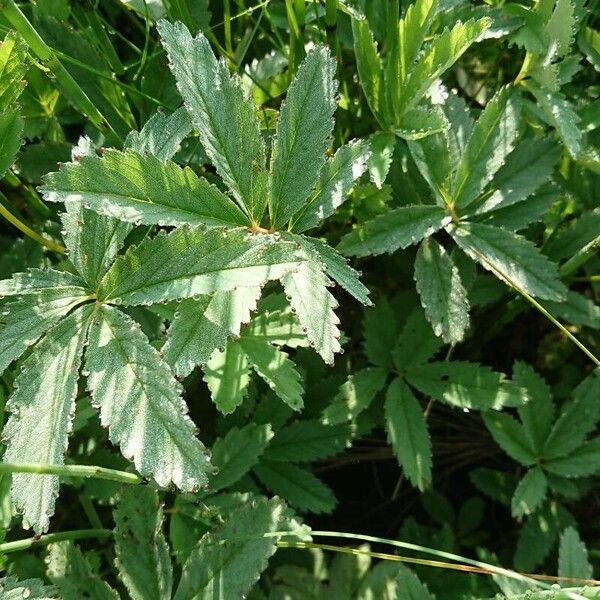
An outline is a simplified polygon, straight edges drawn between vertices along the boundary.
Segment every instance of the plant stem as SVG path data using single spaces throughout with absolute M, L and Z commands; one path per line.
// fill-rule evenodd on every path
M 0 202 L 0 215 L 4 217 L 8 221 L 23 233 L 32 239 L 50 249 L 61 254 L 65 254 L 65 248 L 61 245 L 44 237 L 29 227 L 13 214 Z
M 84 529 L 72 531 L 61 532 L 43 535 L 25 539 L 0 544 L 0 555 L 26 550 L 39 546 L 45 546 L 52 543 L 71 540 L 88 539 L 107 538 L 112 535 L 112 530 L 106 529 Z
M 600 248 L 600 235 L 591 241 L 582 248 L 573 256 L 560 267 L 560 275 L 564 276 L 568 275 L 576 270 L 595 255 Z
M 142 478 L 136 474 L 97 466 L 85 465 L 54 465 L 31 463 L 0 463 L 0 473 L 11 473 L 15 472 L 20 473 L 50 474 L 69 477 L 90 478 L 101 479 L 136 485 L 142 483 Z

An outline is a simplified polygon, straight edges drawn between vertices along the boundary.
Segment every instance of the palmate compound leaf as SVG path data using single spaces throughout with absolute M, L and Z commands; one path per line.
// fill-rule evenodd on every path
M 232 413 L 244 400 L 250 380 L 250 366 L 246 354 L 237 340 L 229 339 L 224 347 L 214 350 L 204 369 L 204 379 L 211 393 L 212 399 L 219 411 L 225 415 Z
M 172 162 L 163 162 L 151 154 L 140 155 L 131 150 L 122 151 L 107 149 L 103 156 L 82 156 L 78 162 L 64 164 L 59 171 L 46 175 L 40 190 L 46 200 L 52 202 L 81 202 L 86 207 L 102 214 L 135 223 L 169 225 L 243 226 L 248 224 L 248 219 L 237 205 L 215 186 L 202 177 L 198 177 L 189 167 L 183 168 Z
M 472 19 L 463 23 L 459 22 L 451 29 L 447 29 L 437 36 L 433 40 L 418 59 L 401 88 L 401 99 L 397 110 L 402 114 L 418 105 L 435 80 L 456 62 L 472 44 L 476 42 L 489 26 L 490 22 L 486 17 L 478 20 Z
M 302 264 L 306 258 L 296 243 L 282 241 L 277 235 L 251 234 L 245 229 L 227 230 L 209 230 L 181 227 L 167 234 L 160 233 L 152 239 L 146 239 L 139 246 L 130 249 L 115 261 L 101 282 L 98 291 L 99 300 L 120 304 L 149 304 L 166 300 L 181 299 L 221 291 L 228 291 L 238 287 L 255 287 L 269 280 L 279 279 Z
M 173 575 L 169 547 L 162 531 L 163 516 L 157 492 L 150 487 L 137 488 L 133 486 L 124 486 L 113 512 L 115 523 L 114 537 L 115 541 L 116 564 L 119 575 L 133 600 L 163 600 L 171 597 Z
M 475 202 L 466 213 L 482 214 L 505 208 L 524 201 L 551 178 L 552 173 L 560 154 L 560 147 L 550 140 L 536 137 L 520 140 L 512 152 L 508 155 L 504 164 L 496 173 L 489 186 L 491 193 L 480 202 Z
M 196 365 L 206 365 L 216 348 L 225 347 L 228 337 L 239 336 L 241 325 L 249 323 L 251 312 L 255 310 L 261 291 L 260 287 L 241 287 L 230 291 L 217 292 L 210 296 L 204 296 L 196 300 L 192 299 L 184 300 L 179 306 L 169 329 L 167 340 L 162 350 L 164 358 L 178 376 L 187 376 Z
M 269 207 L 272 227 L 281 228 L 304 204 L 315 185 L 325 161 L 325 152 L 330 143 L 330 136 L 334 126 L 333 116 L 336 106 L 337 82 L 334 77 L 336 64 L 328 48 L 322 46 L 318 46 L 310 50 L 298 69 L 296 76 L 288 90 L 287 96 L 282 105 L 272 149 L 272 177 Z
M 371 306 L 372 303 L 368 296 L 370 292 L 360 281 L 360 274 L 347 264 L 347 260 L 328 244 L 318 239 L 305 236 L 294 236 L 285 239 L 290 239 L 299 242 L 314 261 L 323 265 L 328 275 L 346 291 L 365 306 Z
M 547 487 L 547 480 L 543 470 L 537 466 L 527 471 L 517 486 L 513 495 L 511 505 L 512 517 L 519 518 L 531 514 L 537 510 L 546 497 Z
M 414 275 L 417 289 L 426 315 L 436 335 L 441 336 L 446 343 L 456 344 L 462 340 L 469 325 L 469 304 L 466 291 L 461 281 L 459 272 L 446 250 L 432 238 L 423 241 L 418 250 L 414 268 Z
M 36 294 L 50 290 L 50 289 L 57 292 L 70 293 L 75 296 L 87 293 L 86 289 L 87 287 L 86 282 L 80 277 L 65 271 L 59 271 L 52 269 L 46 269 L 32 268 L 25 272 L 13 274 L 9 279 L 0 280 L 0 296 L 11 296 Z
M 384 79 L 382 62 L 377 50 L 377 43 L 366 19 L 352 18 L 352 26 L 354 50 L 359 79 L 371 111 L 382 126 L 384 125 L 382 117 L 383 89 Z
M 83 598 L 91 600 L 119 600 L 120 597 L 117 592 L 101 579 L 96 569 L 93 568 L 88 559 L 70 540 L 51 544 L 48 548 L 48 555 L 46 559 L 48 578 L 59 588 L 61 600 L 79 600 Z
M 579 384 L 574 391 L 572 400 L 561 412 L 545 442 L 542 453 L 545 459 L 552 459 L 565 457 L 582 444 L 586 436 L 594 430 L 596 424 L 600 417 L 600 406 L 597 400 L 600 393 L 600 377 L 593 373 Z
M 71 429 L 82 353 L 92 312 L 92 306 L 83 306 L 54 326 L 36 346 L 24 363 L 23 368 L 15 382 L 15 389 L 6 407 L 12 413 L 4 429 L 3 435 L 8 447 L 3 458 L 4 462 L 62 465 L 68 442 L 67 437 Z M 59 476 L 53 475 L 15 473 L 12 477 L 11 495 L 17 509 L 23 513 L 24 524 L 33 528 L 37 534 L 45 532 L 48 528 L 59 486 Z
M 533 296 L 549 300 L 562 301 L 566 295 L 567 289 L 559 279 L 557 266 L 541 254 L 534 244 L 522 236 L 491 226 L 475 223 L 462 223 L 458 226 L 450 228 L 450 233 L 460 248 L 474 260 L 508 284 Z
M 352 435 L 352 429 L 346 424 L 326 425 L 317 420 L 303 420 L 297 421 L 278 430 L 266 451 L 265 456 L 268 460 L 279 462 L 307 462 L 315 460 L 320 460 L 339 453 L 349 446 Z
M 593 569 L 589 561 L 587 548 L 581 539 L 578 532 L 573 526 L 568 526 L 562 533 L 560 537 L 559 547 L 558 570 L 559 577 L 587 579 L 593 577 Z
M 426 395 L 455 407 L 479 410 L 494 409 L 498 410 L 505 406 L 518 406 L 528 401 L 527 390 L 506 379 L 502 373 L 496 372 L 484 365 L 463 361 L 439 361 L 409 367 L 406 372 L 406 380 L 421 392 Z
M 231 76 L 224 60 L 217 61 L 208 41 L 201 32 L 194 39 L 183 23 L 170 23 L 163 20 L 158 23 L 158 30 L 169 59 L 171 71 L 175 77 L 179 91 L 202 144 L 218 173 L 229 188 L 239 205 L 245 208 L 255 223 L 259 224 L 268 198 L 268 178 L 266 167 L 265 146 L 255 114 L 254 104 L 245 95 L 238 75 Z
M 476 122 L 458 164 L 451 188 L 451 193 L 453 202 L 457 208 L 461 209 L 469 205 L 478 197 L 511 152 L 518 130 L 520 111 L 520 105 L 519 98 L 508 86 L 500 90 L 488 103 Z
M 274 493 L 282 497 L 293 506 L 299 510 L 319 514 L 327 514 L 332 512 L 336 504 L 336 499 L 331 489 L 308 469 L 292 464 L 263 460 L 254 469 L 254 473 L 265 486 Z
M 28 59 L 28 50 L 27 45 L 23 40 L 21 36 L 13 31 L 9 31 L 0 44 L 0 114 L 2 114 L 7 110 L 13 108 L 15 103 L 21 94 L 25 86 L 24 78 L 30 63 Z
M 540 86 L 532 80 L 529 80 L 523 85 L 533 94 L 547 121 L 551 125 L 555 128 L 566 148 L 572 157 L 577 157 L 581 149 L 581 139 L 583 134 L 579 126 L 581 119 L 573 109 L 563 94 L 559 92 L 552 92 Z
M 431 442 L 422 408 L 410 389 L 401 378 L 397 378 L 389 386 L 386 394 L 385 405 L 385 420 L 387 435 L 405 475 L 413 484 L 421 490 L 425 489 L 431 483 Z
M 125 140 L 124 147 L 132 150 L 139 154 L 151 154 L 163 162 L 171 159 L 179 149 L 181 141 L 192 131 L 192 125 L 189 115 L 183 106 L 167 116 L 162 112 L 158 111 L 147 121 L 140 132 L 132 131 Z
M 108 427 L 110 441 L 119 445 L 124 456 L 133 461 L 138 472 L 146 477 L 152 477 L 162 488 L 173 484 L 183 491 L 193 491 L 208 483 L 207 476 L 213 469 L 209 461 L 208 453 L 200 441 L 195 437 L 194 424 L 187 415 L 187 408 L 181 397 L 181 386 L 174 380 L 170 368 L 150 344 L 138 325 L 132 319 L 113 307 L 103 305 L 97 307 L 91 327 L 85 365 L 93 405 L 99 408 L 102 426 Z
M 281 279 L 286 295 L 299 320 L 301 325 L 306 331 L 307 338 L 312 346 L 327 364 L 333 364 L 335 353 L 341 350 L 339 342 L 340 332 L 338 328 L 339 320 L 334 310 L 339 305 L 327 288 L 331 284 L 324 271 L 323 265 L 319 262 L 311 260 L 302 263 L 299 267 L 284 275 Z
M 251 423 L 240 428 L 232 427 L 225 436 L 216 440 L 212 448 L 212 461 L 218 471 L 209 477 L 210 490 L 215 492 L 230 486 L 235 483 L 254 466 L 270 444 L 273 437 L 273 432 L 270 424 L 257 424 Z
M 304 405 L 302 397 L 303 391 L 300 375 L 296 370 L 294 364 L 283 351 L 259 337 L 247 335 L 242 335 L 239 340 L 239 344 L 246 355 L 247 360 L 260 377 L 265 381 L 278 397 L 295 410 L 300 410 Z
M 294 215 L 291 220 L 289 230 L 300 233 L 315 227 L 324 219 L 334 213 L 336 209 L 344 203 L 355 182 L 366 170 L 371 151 L 368 143 L 364 141 L 353 141 L 339 148 L 332 158 L 328 159 L 321 168 L 316 188 L 307 201 Z
M 213 600 L 217 598 L 244 598 L 267 566 L 268 559 L 276 552 L 277 536 L 264 536 L 267 534 L 287 529 L 284 504 L 277 498 L 267 500 L 262 498 L 247 502 L 237 509 L 229 513 L 228 518 L 216 531 L 206 534 L 192 552 L 183 567 L 181 579 L 173 600 Z
M 19 581 L 13 576 L 0 578 L 0 597 L 4 600 L 21 600 L 25 599 L 34 600 L 58 600 L 59 597 L 54 587 L 47 586 L 39 579 L 28 579 Z
M 341 387 L 333 400 L 324 410 L 321 419 L 324 424 L 329 425 L 345 423 L 354 419 L 371 404 L 378 392 L 384 387 L 387 376 L 387 370 L 379 367 L 368 367 L 353 373 Z
M 131 230 L 131 225 L 115 219 L 99 215 L 90 210 L 84 208 L 80 202 L 65 202 L 66 211 L 60 215 L 63 225 L 63 238 L 66 246 L 69 259 L 91 289 L 96 289 L 101 279 L 111 265 L 122 246 L 126 237 Z
M 0 180 L 14 162 L 21 145 L 24 126 L 24 122 L 17 108 L 12 110 L 0 111 Z
M 78 305 L 88 300 L 88 296 L 82 288 L 77 296 L 70 290 L 64 291 L 60 289 L 55 290 L 51 288 L 41 292 L 24 296 L 19 299 L 8 302 L 0 309 L 0 373 L 4 371 L 12 361 L 18 359 L 29 346 L 35 342 L 62 317 L 67 314 Z
M 536 454 L 522 424 L 510 415 L 504 412 L 490 411 L 483 414 L 483 419 L 487 428 L 496 442 L 501 447 L 503 451 L 516 461 L 526 466 L 531 466 L 535 464 L 536 460 Z
M 406 600 L 434 600 L 434 596 L 429 591 L 426 585 L 421 582 L 415 573 L 404 567 L 397 576 L 396 579 L 396 590 L 399 598 L 402 598 Z
M 450 223 L 451 219 L 446 210 L 438 206 L 416 205 L 397 208 L 366 222 L 344 236 L 338 247 L 339 251 L 346 255 L 364 256 L 391 253 L 400 248 L 405 248 L 432 234 Z

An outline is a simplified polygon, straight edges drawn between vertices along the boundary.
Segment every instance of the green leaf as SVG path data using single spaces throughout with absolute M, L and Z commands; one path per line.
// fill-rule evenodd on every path
M 192 124 L 189 116 L 185 108 L 181 107 L 168 116 L 160 111 L 153 114 L 139 133 L 135 131 L 129 133 L 124 144 L 125 149 L 130 149 L 139 154 L 150 154 L 164 162 L 170 160 L 179 149 L 181 141 L 192 132 Z
M 438 205 L 445 206 L 449 193 L 449 180 L 459 158 L 452 150 L 452 137 L 450 131 L 446 130 L 439 133 L 415 141 L 408 140 L 408 148 L 420 174 L 425 180 L 434 194 Z M 448 122 L 448 130 L 455 125 Z
M 4 462 L 63 465 L 74 413 L 80 363 L 92 309 L 88 305 L 77 310 L 53 327 L 25 361 L 21 372 L 15 380 L 15 390 L 7 404 L 7 409 L 11 414 L 2 434 L 7 439 L 7 447 L 3 458 Z M 55 475 L 13 473 L 11 495 L 18 510 L 22 511 L 25 526 L 33 528 L 37 534 L 47 531 L 59 488 L 59 477 Z
M 581 294 L 573 291 L 568 291 L 565 302 L 558 302 L 544 301 L 545 307 L 549 310 L 552 315 L 566 320 L 569 324 L 586 326 L 595 329 L 600 329 L 600 306 Z
M 202 177 L 198 177 L 189 167 L 182 168 L 172 162 L 163 162 L 151 154 L 140 155 L 131 150 L 123 152 L 109 148 L 102 156 L 82 156 L 78 162 L 64 164 L 59 171 L 45 176 L 40 190 L 48 202 L 81 202 L 88 208 L 102 214 L 138 224 L 182 225 L 233 226 L 248 225 L 248 220 L 241 210 L 223 193 L 215 186 Z
M 377 52 L 377 46 L 372 32 L 366 19 L 360 19 L 352 18 L 352 28 L 357 70 L 359 75 L 360 82 L 371 110 L 377 119 L 382 123 L 381 106 L 383 99 L 383 66 L 380 58 Z
M 560 537 L 559 548 L 558 571 L 559 577 L 570 579 L 590 579 L 593 575 L 593 569 L 588 559 L 588 552 L 577 531 L 574 527 L 568 526 L 562 533 Z
M 477 198 L 504 162 L 513 149 L 513 144 L 518 131 L 520 112 L 519 98 L 513 93 L 510 87 L 504 87 L 489 101 L 474 126 L 457 168 L 452 184 L 452 199 L 458 209 L 467 207 Z
M 333 129 L 333 116 L 336 106 L 337 81 L 335 79 L 336 64 L 327 47 L 317 46 L 309 52 L 298 69 L 296 76 L 289 88 L 281 109 L 272 151 L 272 180 L 269 204 L 272 227 L 280 228 L 301 209 L 318 180 L 319 174 L 324 164 L 324 155 L 330 143 L 330 136 Z
M 369 146 L 365 141 L 353 141 L 339 148 L 331 159 L 327 160 L 321 168 L 316 188 L 303 207 L 299 209 L 291 220 L 289 230 L 300 233 L 317 226 L 321 221 L 334 213 L 336 209 L 344 203 L 355 182 L 367 170 L 367 162 L 371 154 Z
M 250 322 L 250 314 L 255 308 L 261 292 L 260 287 L 241 287 L 229 291 L 217 292 L 211 296 L 204 296 L 197 300 L 191 299 L 183 301 L 179 306 L 169 329 L 167 340 L 162 350 L 164 358 L 178 376 L 187 376 L 196 365 L 206 365 L 215 349 L 225 346 L 229 336 L 239 337 L 241 325 Z
M 140 475 L 153 478 L 162 488 L 173 484 L 183 491 L 194 491 L 208 482 L 207 476 L 212 470 L 206 450 L 194 434 L 194 424 L 187 415 L 187 407 L 181 397 L 182 389 L 173 376 L 168 366 L 149 342 L 137 323 L 113 307 L 105 305 L 96 308 L 95 320 L 91 328 L 86 360 L 88 384 L 94 406 L 99 407 L 102 426 L 109 428 L 109 437 L 112 442 L 120 445 L 123 455 L 134 463 Z
M 298 268 L 283 276 L 281 280 L 286 295 L 302 326 L 306 330 L 306 334 L 311 345 L 328 365 L 334 363 L 334 353 L 339 352 L 341 348 L 339 342 L 340 332 L 338 328 L 339 320 L 334 310 L 339 305 L 327 288 L 331 283 L 323 271 L 321 264 L 313 261 L 308 261 L 300 264 Z
M 553 549 L 559 530 L 572 522 L 572 518 L 566 510 L 555 503 L 546 503 L 540 510 L 528 518 L 521 530 L 514 559 L 515 567 L 521 571 L 532 572 L 544 560 Z
M 0 308 L 0 373 L 4 371 L 11 362 L 19 358 L 27 348 L 35 342 L 62 317 L 88 298 L 84 295 L 74 296 L 70 291 L 54 290 L 50 288 L 42 292 L 25 296 L 18 300 L 8 302 Z
M 99 215 L 85 208 L 78 202 L 65 202 L 66 212 L 60 214 L 64 229 L 63 236 L 70 260 L 91 289 L 96 289 L 101 279 L 108 269 L 122 246 L 126 237 L 131 230 L 131 226 L 116 219 Z
M 415 62 L 422 49 L 422 46 L 437 12 L 439 4 L 437 0 L 417 0 L 406 9 L 405 16 L 398 22 L 398 53 L 399 63 L 398 67 L 399 81 L 399 87 L 390 91 L 399 96 L 402 91 L 402 87 L 415 66 Z
M 28 295 L 42 293 L 52 289 L 54 292 L 71 293 L 74 297 L 87 295 L 86 284 L 80 277 L 65 271 L 58 271 L 50 268 L 44 269 L 33 268 L 24 273 L 14 273 L 10 279 L 0 280 L 0 296 Z
M 321 420 L 326 426 L 351 421 L 370 405 L 377 393 L 384 387 L 387 376 L 386 370 L 378 367 L 369 367 L 353 373 L 341 387 L 329 406 L 323 412 Z
M 296 370 L 293 362 L 289 359 L 287 354 L 259 337 L 242 335 L 238 342 L 245 353 L 248 361 L 253 368 L 275 393 L 283 401 L 296 411 L 300 410 L 305 405 L 302 398 L 303 392 L 300 375 Z
M 560 154 L 560 147 L 550 140 L 539 138 L 529 138 L 520 141 L 508 156 L 505 162 L 496 173 L 489 186 L 491 193 L 481 204 L 476 205 L 475 213 L 480 214 L 498 210 L 524 201 L 542 185 L 550 179 Z
M 392 354 L 393 346 L 396 341 L 398 333 L 397 311 L 386 296 L 382 295 L 374 306 L 364 312 L 362 333 L 364 353 L 369 363 L 389 370 L 392 366 Z
M 337 249 L 344 254 L 360 256 L 374 255 L 393 252 L 399 248 L 405 248 L 429 236 L 449 223 L 451 219 L 445 209 L 437 206 L 416 205 L 396 208 L 361 225 L 343 237 Z
M 389 386 L 386 394 L 385 405 L 385 419 L 387 435 L 405 475 L 415 486 L 422 490 L 429 486 L 431 479 L 431 443 L 424 415 L 420 405 L 407 385 L 401 378 L 397 378 Z
M 397 600 L 397 585 L 395 579 L 402 567 L 398 564 L 387 561 L 381 561 L 369 570 L 361 582 L 357 596 L 357 600 Z
M 360 274 L 347 264 L 347 260 L 328 244 L 318 239 L 302 236 L 293 238 L 296 239 L 314 254 L 315 260 L 322 262 L 328 275 L 346 291 L 365 306 L 371 306 L 372 302 L 369 298 L 369 290 L 359 281 Z
M 580 119 L 564 96 L 558 92 L 551 92 L 539 86 L 534 82 L 530 80 L 526 82 L 526 87 L 535 97 L 538 105 L 542 110 L 547 122 L 554 127 L 571 156 L 575 158 L 579 153 L 581 149 L 581 143 L 582 133 L 578 126 Z
M 120 577 L 133 600 L 163 600 L 171 597 L 173 579 L 169 548 L 162 531 L 163 514 L 156 491 L 149 487 L 124 486 L 122 490 L 113 514 L 115 522 L 114 538 L 115 542 L 116 564 Z
M 240 80 L 237 76 L 231 76 L 224 61 L 217 61 L 209 43 L 201 32 L 193 39 L 183 23 L 169 23 L 163 20 L 158 23 L 157 27 L 169 58 L 171 70 L 176 80 L 185 105 L 202 144 L 218 173 L 229 188 L 240 206 L 245 206 L 253 221 L 259 225 L 267 200 L 267 180 L 265 147 L 260 131 L 253 104 L 244 94 Z
M 14 108 L 14 105 L 23 91 L 25 84 L 24 77 L 30 65 L 30 61 L 28 58 L 28 49 L 27 45 L 19 34 L 9 30 L 0 44 L 0 115 L 8 109 Z
M 553 11 L 545 26 L 545 30 L 548 38 L 550 40 L 551 52 L 554 52 L 556 57 L 563 57 L 567 55 L 574 38 L 576 21 L 575 10 L 576 4 L 569 0 L 556 0 L 555 6 Z
M 541 505 L 546 496 L 547 484 L 546 476 L 541 468 L 537 467 L 528 470 L 517 486 L 512 499 L 511 506 L 512 516 L 516 518 L 531 514 Z
M 483 419 L 487 428 L 496 442 L 510 457 L 526 466 L 531 466 L 535 464 L 536 460 L 536 456 L 534 451 L 522 425 L 507 413 L 490 411 L 483 414 Z
M 273 436 L 273 432 L 270 424 L 259 425 L 251 423 L 241 428 L 232 427 L 223 438 L 218 438 L 212 448 L 212 461 L 218 471 L 209 477 L 209 483 L 212 491 L 218 491 L 234 484 L 252 468 L 270 445 Z
M 507 380 L 503 374 L 494 371 L 488 367 L 481 364 L 461 361 L 442 361 L 412 366 L 405 371 L 408 382 L 424 394 L 457 407 L 480 410 L 493 409 L 497 410 L 505 406 L 518 406 L 527 400 L 526 390 Z
M 283 497 L 293 506 L 299 510 L 319 514 L 328 514 L 332 512 L 336 504 L 336 500 L 330 488 L 308 470 L 299 466 L 264 460 L 253 469 L 260 481 L 272 492 Z
M 555 421 L 555 409 L 550 390 L 545 380 L 526 364 L 517 361 L 513 366 L 513 381 L 518 385 L 527 389 L 531 400 L 518 408 L 518 412 L 526 434 L 536 454 L 541 456 L 548 436 Z
M 506 283 L 533 296 L 548 300 L 561 301 L 566 295 L 567 290 L 558 277 L 558 270 L 555 264 L 550 261 L 536 248 L 534 244 L 522 236 L 491 226 L 475 223 L 461 223 L 460 226 L 451 229 L 451 235 L 462 250 L 469 256 Z
M 0 112 L 0 180 L 9 168 L 14 164 L 16 155 L 21 146 L 24 126 L 24 122 L 20 115 L 20 111 L 16 109 Z
M 375 184 L 378 189 L 381 189 L 386 179 L 392 164 L 393 155 L 396 143 L 396 137 L 392 132 L 384 131 L 378 131 L 370 136 L 369 141 L 369 145 L 371 152 L 367 165 L 371 181 Z
M 229 339 L 223 351 L 219 348 L 215 350 L 206 365 L 203 378 L 210 390 L 212 399 L 219 411 L 226 415 L 231 413 L 243 402 L 250 379 L 249 366 L 247 356 L 237 341 Z
M 201 294 L 210 294 L 217 291 L 228 291 L 238 287 L 255 287 L 269 280 L 278 279 L 301 264 L 304 258 L 293 243 L 279 241 L 276 237 L 268 235 L 253 235 L 244 230 L 223 231 L 219 230 L 204 231 L 197 228 L 180 228 L 168 234 L 158 234 L 154 239 L 145 239 L 139 246 L 131 248 L 125 255 L 116 260 L 101 282 L 98 292 L 98 299 L 118 304 L 148 304 L 174 299 L 188 298 Z
M 490 22 L 487 18 L 476 20 L 470 20 L 464 23 L 458 23 L 450 30 L 446 30 L 434 38 L 430 45 L 426 48 L 404 83 L 402 90 L 402 95 L 397 112 L 403 113 L 417 106 L 436 79 L 453 65 L 471 45 L 479 39 L 481 35 L 489 26 Z
M 396 578 L 397 590 L 398 597 L 404 600 L 435 600 L 428 590 L 428 589 L 413 572 L 407 569 L 402 569 Z
M 316 420 L 304 420 L 295 422 L 277 431 L 265 454 L 265 458 L 271 461 L 282 462 L 307 462 L 324 459 L 339 453 L 349 446 L 352 435 L 350 428 L 346 424 L 326 425 Z
M 461 282 L 459 271 L 444 248 L 432 239 L 425 239 L 419 248 L 414 267 L 414 274 L 417 290 L 420 296 L 422 305 L 436 335 L 441 336 L 446 343 L 455 344 L 462 340 L 469 325 L 469 304 L 466 291 Z
M 294 313 L 282 294 L 269 296 L 261 302 L 259 312 L 254 317 L 246 329 L 247 334 L 259 337 L 272 344 L 296 348 L 310 346 L 307 338 Z
M 230 512 L 226 521 L 213 533 L 206 534 L 192 552 L 183 567 L 181 579 L 173 600 L 213 600 L 217 598 L 244 598 L 267 566 L 268 559 L 276 552 L 277 536 L 264 537 L 265 534 L 285 529 L 284 506 L 279 499 L 258 499 L 244 504 L 239 508 Z
M 13 576 L 0 578 L 0 597 L 4 600 L 21 600 L 25 598 L 32 600 L 57 600 L 58 597 L 55 591 L 55 588 L 47 586 L 39 579 L 27 579 L 19 581 Z
M 436 336 L 431 327 L 430 323 L 426 320 L 424 311 L 420 308 L 416 308 L 408 317 L 405 324 L 395 342 L 393 349 L 393 361 L 396 368 L 403 371 L 411 367 L 425 363 L 436 354 L 443 344 L 439 337 Z
M 84 597 L 93 600 L 118 600 L 120 597 L 117 592 L 101 579 L 98 573 L 91 565 L 87 558 L 72 542 L 66 541 L 52 544 L 48 547 L 48 556 L 46 560 L 48 578 L 60 589 L 61 600 L 79 600 Z
M 443 131 L 447 126 L 447 122 L 442 113 L 436 108 L 421 106 L 417 106 L 404 114 L 397 125 L 394 130 L 396 135 L 401 138 L 407 140 L 418 140 Z
M 581 445 L 586 436 L 595 429 L 595 425 L 600 416 L 600 404 L 598 400 L 600 393 L 600 377 L 592 374 L 577 386 L 573 393 L 573 400 L 561 413 L 547 439 L 543 451 L 543 455 L 545 459 L 559 458 L 568 455 L 576 448 Z
M 562 457 L 545 460 L 544 465 L 547 471 L 563 477 L 572 478 L 594 475 L 600 472 L 600 438 L 596 438 L 591 441 L 581 443 L 567 455 Z

